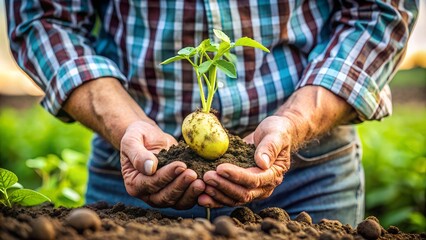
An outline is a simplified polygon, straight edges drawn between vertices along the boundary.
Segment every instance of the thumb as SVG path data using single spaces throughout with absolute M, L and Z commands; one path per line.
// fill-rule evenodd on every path
M 122 161 L 129 161 L 133 166 L 137 170 L 145 175 L 149 176 L 154 174 L 157 170 L 158 160 L 156 156 L 150 151 L 145 148 L 143 144 L 135 139 L 124 139 L 121 143 L 121 151 Z
M 282 139 L 277 139 L 277 138 L 270 135 L 267 135 L 260 141 L 256 148 L 254 159 L 258 167 L 265 170 L 269 168 L 275 161 L 277 157 L 280 150 L 277 144 L 279 144 L 281 140 Z

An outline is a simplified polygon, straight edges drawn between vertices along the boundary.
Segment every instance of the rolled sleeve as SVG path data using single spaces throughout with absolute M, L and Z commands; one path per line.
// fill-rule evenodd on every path
M 126 78 L 114 62 L 107 58 L 100 56 L 96 56 L 85 56 L 69 60 L 62 65 L 49 83 L 45 91 L 45 96 L 42 100 L 41 104 L 45 108 L 52 114 L 64 121 L 73 121 L 65 112 L 61 110 L 63 105 L 73 90 L 77 88 L 86 82 L 104 77 L 112 77 L 118 79 L 125 88 L 127 88 L 127 83 Z
M 377 86 L 376 82 L 363 70 L 356 66 L 346 62 L 342 59 L 326 59 L 324 60 L 310 63 L 305 70 L 302 78 L 297 87 L 298 88 L 309 85 L 320 86 L 325 88 L 342 98 L 348 103 L 357 111 L 359 120 L 362 121 L 374 119 L 380 119 L 387 116 L 392 113 L 391 95 L 388 87 L 381 89 Z
M 371 120 L 380 120 L 392 113 L 392 108 L 389 84 L 403 57 L 412 27 L 413 28 L 418 11 L 418 2 L 412 1 L 403 1 L 366 1 L 361 3 L 353 1 L 342 1 L 330 20 L 330 28 L 324 28 L 322 41 L 313 48 L 308 57 L 308 62 L 297 87 L 312 85 L 321 86 L 327 89 L 346 100 L 358 112 L 358 121 Z

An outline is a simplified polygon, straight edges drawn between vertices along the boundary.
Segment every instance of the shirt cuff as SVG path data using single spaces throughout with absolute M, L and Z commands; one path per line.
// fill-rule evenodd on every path
M 379 120 L 391 114 L 392 110 L 390 91 L 389 87 L 387 85 L 381 90 L 373 79 L 368 74 L 358 67 L 351 63 L 346 62 L 342 59 L 337 59 L 333 58 L 315 62 L 309 63 L 305 70 L 299 83 L 295 88 L 300 88 L 309 85 L 321 86 L 327 89 L 346 100 L 358 113 L 358 118 L 356 122 L 368 120 Z
M 66 61 L 58 70 L 56 74 L 49 83 L 45 91 L 45 95 L 40 104 L 52 114 L 63 121 L 68 122 L 73 121 L 73 119 L 61 109 L 63 105 L 73 90 L 88 81 L 103 77 L 112 77 L 118 79 L 123 86 L 127 89 L 128 85 L 126 78 L 114 62 L 107 58 L 100 56 L 86 56 Z

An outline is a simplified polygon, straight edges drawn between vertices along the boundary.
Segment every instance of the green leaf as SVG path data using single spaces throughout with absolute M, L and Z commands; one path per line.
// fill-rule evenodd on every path
M 26 160 L 26 166 L 30 168 L 37 169 L 45 169 L 46 165 L 46 159 L 43 157 L 37 157 L 39 158 L 31 159 Z
M 226 52 L 224 55 L 226 59 L 230 62 L 232 62 L 235 66 L 237 62 L 237 60 L 238 60 L 236 55 L 229 52 Z
M 19 204 L 23 206 L 31 206 L 38 205 L 44 202 L 49 201 L 50 201 L 50 199 L 44 195 L 33 190 L 27 189 L 19 189 L 15 191 L 10 194 L 9 199 L 12 204 Z
M 166 61 L 161 62 L 160 64 L 164 65 L 165 64 L 169 64 L 169 63 L 184 59 L 186 58 L 183 56 L 177 55 L 179 56 L 175 56 L 165 60 Z
M 86 160 L 86 155 L 76 151 L 69 149 L 64 149 L 61 154 L 62 159 L 68 164 L 73 165 L 85 164 Z
M 201 74 L 206 73 L 210 68 L 213 63 L 213 61 L 212 60 L 208 60 L 204 62 L 198 67 L 198 72 Z
M 62 193 L 63 196 L 70 200 L 74 202 L 76 202 L 80 201 L 81 197 L 80 194 L 73 190 L 74 189 L 68 188 L 64 188 L 61 193 Z
M 7 189 L 12 186 L 16 183 L 18 182 L 18 177 L 12 172 L 8 170 L 1 168 L 0 169 L 0 189 Z
M 224 60 L 221 59 L 216 61 L 215 65 L 229 77 L 232 78 L 237 78 L 236 69 L 234 64 L 225 60 Z
M 19 189 L 23 189 L 23 186 L 19 183 L 18 182 L 14 184 L 7 189 L 7 194 L 9 195 L 13 192 Z
M 206 39 L 204 40 L 200 43 L 196 49 L 197 49 L 197 51 L 201 52 L 205 52 L 207 48 L 209 48 L 211 46 L 210 39 Z
M 178 51 L 178 55 L 183 56 L 189 57 L 194 55 L 195 54 L 197 49 L 193 47 L 186 47 Z
M 260 43 L 255 40 L 252 39 L 248 37 L 242 37 L 235 42 L 234 46 L 241 46 L 252 47 L 257 48 L 269 53 L 270 51 L 264 46 Z
M 214 60 L 218 60 L 219 59 L 230 50 L 230 45 L 231 47 L 230 43 L 226 42 L 221 42 L 218 48 L 217 54 L 214 56 Z
M 229 43 L 231 42 L 229 37 L 223 32 L 222 31 L 217 29 L 213 29 L 213 31 L 216 37 L 225 42 Z

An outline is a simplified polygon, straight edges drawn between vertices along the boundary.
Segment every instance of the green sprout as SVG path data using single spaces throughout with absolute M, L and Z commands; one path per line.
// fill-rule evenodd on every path
M 38 205 L 42 203 L 51 200 L 44 195 L 33 190 L 23 188 L 23 186 L 18 183 L 18 177 L 12 172 L 6 169 L 0 168 L 0 203 L 6 206 L 11 207 L 15 205 L 30 206 Z

